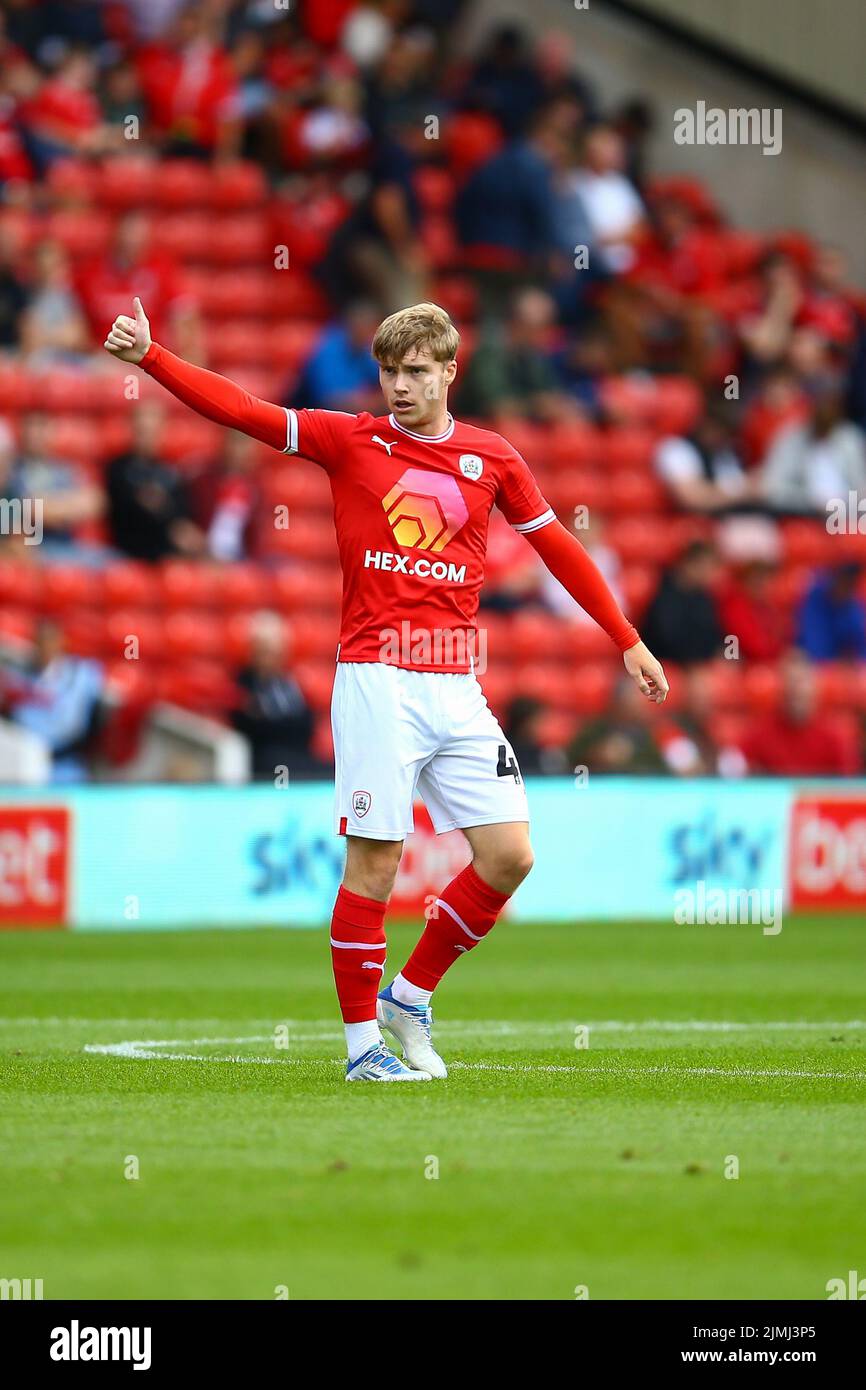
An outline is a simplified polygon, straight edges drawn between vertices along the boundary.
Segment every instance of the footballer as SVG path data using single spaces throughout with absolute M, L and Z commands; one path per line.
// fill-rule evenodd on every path
M 432 995 L 448 969 L 483 940 L 532 865 L 527 797 L 514 752 L 488 706 L 475 673 L 475 620 L 483 581 L 489 516 L 494 504 L 536 550 L 549 569 L 622 652 L 626 669 L 649 701 L 663 702 L 669 688 L 663 671 L 619 608 L 599 571 L 577 538 L 557 520 L 521 455 L 499 434 L 457 421 L 448 410 L 448 394 L 457 372 L 459 335 L 445 310 L 427 302 L 396 312 L 382 323 L 373 342 L 387 412 L 381 416 L 286 408 L 258 399 L 223 377 L 184 361 L 151 339 L 146 313 L 136 297 L 133 316 L 119 315 L 104 342 L 109 353 L 141 368 L 198 413 L 285 452 L 312 461 L 329 475 L 343 580 L 342 616 L 331 710 L 335 757 L 335 832 L 347 838 L 346 866 L 333 911 L 330 940 L 336 990 L 346 1031 L 348 1081 L 407 1082 L 446 1077 L 446 1065 L 432 1045 Z M 439 834 L 460 828 L 471 846 L 472 860 L 437 896 L 413 953 L 385 989 L 385 914 L 419 793 Z M 395 649 L 388 635 L 408 629 L 434 640 Z M 383 1027 L 400 1043 L 401 1057 L 385 1045 Z

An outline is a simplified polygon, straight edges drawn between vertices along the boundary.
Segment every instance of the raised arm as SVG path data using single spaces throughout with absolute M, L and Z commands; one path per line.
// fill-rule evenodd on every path
M 621 611 L 602 574 L 579 540 L 556 520 L 526 534 L 526 538 L 534 547 L 550 571 L 581 606 L 608 634 L 622 652 L 626 670 L 646 696 L 657 703 L 663 702 L 669 689 L 661 664 L 653 657 L 635 629 Z
M 133 300 L 135 318 L 123 315 L 116 319 L 104 343 L 106 349 L 119 359 L 139 366 L 195 411 L 221 425 L 238 430 L 278 450 L 285 451 L 288 443 L 286 410 L 281 407 L 253 396 L 225 377 L 189 363 L 152 341 L 149 324 L 138 297 Z

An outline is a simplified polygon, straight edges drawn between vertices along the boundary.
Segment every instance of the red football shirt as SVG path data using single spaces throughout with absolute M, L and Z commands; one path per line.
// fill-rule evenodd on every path
M 330 479 L 344 587 L 338 660 L 359 662 L 384 661 L 407 668 L 453 672 L 472 670 L 476 613 L 483 580 L 489 516 L 495 504 L 519 533 L 530 533 L 556 520 L 522 456 L 499 434 L 453 420 L 439 437 L 418 436 L 389 416 L 353 415 L 327 411 L 287 410 L 287 452 L 308 458 L 324 468 Z

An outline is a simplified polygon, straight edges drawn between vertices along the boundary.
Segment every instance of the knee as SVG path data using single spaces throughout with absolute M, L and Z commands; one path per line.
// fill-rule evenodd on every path
M 512 894 L 528 875 L 534 864 L 534 854 L 528 842 L 526 845 L 497 853 L 475 861 L 476 870 L 481 878 L 497 891 Z
M 361 841 L 358 836 L 349 841 L 346 869 L 343 882 L 347 890 L 378 901 L 387 902 L 393 889 L 402 853 L 402 842 Z

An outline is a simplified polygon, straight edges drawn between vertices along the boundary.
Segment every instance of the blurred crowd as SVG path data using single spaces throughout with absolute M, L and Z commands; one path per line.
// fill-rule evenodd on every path
M 679 700 L 660 721 L 611 676 L 599 708 L 583 704 L 578 674 L 570 720 L 567 693 L 514 675 L 495 697 L 526 772 L 852 774 L 862 770 L 866 737 L 866 542 L 856 523 L 866 507 L 866 294 L 850 286 L 843 252 L 787 229 L 769 236 L 729 226 L 715 188 L 648 166 L 655 112 L 640 96 L 612 108 L 590 78 L 575 26 L 535 36 L 528 25 L 498 24 L 467 57 L 454 44 L 468 0 L 196 0 L 9 0 L 0 16 L 0 504 L 42 499 L 42 543 L 0 533 L 0 595 L 13 604 L 21 566 L 70 566 L 106 573 L 121 564 L 304 567 L 311 556 L 277 550 L 263 523 L 271 493 L 261 452 L 240 436 L 184 436 L 170 403 L 152 394 L 113 416 L 98 413 L 118 379 L 100 345 L 112 318 L 140 294 L 160 340 L 218 371 L 251 365 L 261 386 L 288 405 L 379 411 L 378 376 L 368 346 L 382 314 L 431 296 L 447 306 L 465 334 L 455 411 L 504 432 L 526 455 L 560 517 L 575 526 L 655 653 L 679 674 Z M 291 621 L 250 602 L 247 658 L 238 658 L 219 714 L 250 738 L 257 776 L 286 761 L 305 775 L 323 769 L 330 753 L 321 685 L 292 672 Z M 44 612 L 27 662 L 7 663 L 0 694 L 6 716 L 49 734 L 59 770 L 82 777 L 104 722 L 96 715 L 110 672 Z M 543 615 L 548 641 L 587 622 L 520 539 L 494 517 L 481 623 Z M 775 670 L 775 683 L 737 700 L 718 671 Z M 274 321 L 273 245 L 286 240 L 292 259 Z M 846 522 L 833 533 L 827 511 L 844 502 Z

